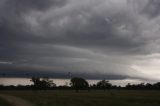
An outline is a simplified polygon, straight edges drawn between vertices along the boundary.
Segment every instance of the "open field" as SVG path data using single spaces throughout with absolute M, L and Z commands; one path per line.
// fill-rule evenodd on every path
M 160 91 L 118 91 L 105 91 L 107 92 L 101 91 L 93 91 L 89 92 L 85 91 L 81 91 L 78 93 L 77 93 L 74 91 L 65 91 L 58 90 L 54 91 L 6 91 L 0 92 L 2 94 L 6 94 L 11 95 L 22 98 L 38 106 L 160 106 Z M 6 105 L 1 105 L 4 106 Z
M 8 101 L 6 101 L 1 98 L 0 99 L 0 106 L 10 106 L 9 102 L 8 104 L 7 102 Z

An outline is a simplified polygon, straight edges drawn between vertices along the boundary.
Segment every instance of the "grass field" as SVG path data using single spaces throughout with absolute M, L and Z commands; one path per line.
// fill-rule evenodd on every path
M 6 101 L 1 98 L 0 99 L 0 106 L 10 106 L 10 104 L 6 102 Z
M 0 92 L 1 93 L 3 93 L 16 96 L 24 99 L 29 101 L 38 106 L 160 106 L 160 91 L 126 91 L 105 91 L 107 92 L 101 91 L 93 91 L 89 92 L 85 91 L 81 91 L 78 93 L 77 93 L 74 91 L 60 91 L 56 90 L 58 91 L 10 91 Z

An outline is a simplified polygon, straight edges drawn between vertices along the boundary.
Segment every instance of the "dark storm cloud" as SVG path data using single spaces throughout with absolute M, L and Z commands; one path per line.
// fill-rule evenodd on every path
M 142 12 L 143 12 L 148 15 L 148 16 L 152 18 L 158 16 L 160 13 L 159 8 L 160 10 L 160 1 L 158 0 L 148 0 L 148 3 L 147 4 L 144 8 Z
M 3 77 L 26 77 L 37 76 L 42 77 L 49 76 L 55 78 L 70 78 L 70 75 L 67 73 L 71 70 L 64 70 L 64 72 L 52 71 L 53 69 L 45 67 L 46 68 L 42 67 L 36 67 L 21 65 L 23 66 L 18 65 L 20 66 L 13 65 L 9 64 L 11 65 L 0 65 L 2 71 L 0 72 L 0 76 Z M 96 73 L 96 77 L 94 72 L 94 74 L 90 73 L 90 74 L 82 72 L 78 73 L 74 72 L 70 74 L 72 74 L 72 76 L 81 77 L 89 79 L 98 79 L 107 78 L 108 80 L 125 79 L 129 77 L 130 76 L 109 74 L 107 75 L 103 74 L 99 73 Z
M 24 76 L 24 73 L 28 73 L 31 75 L 48 75 L 52 77 L 58 77 L 65 78 L 68 72 L 72 72 L 76 76 L 81 76 L 87 78 L 104 78 L 113 79 L 136 78 L 144 78 L 146 74 L 138 71 L 131 67 L 134 65 L 137 60 L 136 56 L 159 52 L 157 46 L 159 43 L 157 33 L 154 29 L 158 29 L 159 25 L 155 26 L 158 20 L 150 19 L 149 20 L 145 14 L 153 17 L 158 16 L 158 9 L 159 7 L 156 0 L 150 1 L 151 0 L 146 1 L 124 0 L 85 0 L 81 1 L 75 0 L 8 0 L 2 0 L 0 3 L 0 69 L 2 73 L 6 73 L 11 76 Z M 148 27 L 152 25 L 152 28 Z M 153 7 L 156 8 L 152 10 Z M 156 39 L 153 43 L 152 41 Z M 152 31 L 147 32 L 148 30 Z
M 20 13 L 25 12 L 30 10 L 34 10 L 34 9 L 39 11 L 43 11 L 51 7 L 52 6 L 53 6 L 57 7 L 62 5 L 66 3 L 66 0 L 26 0 L 28 1 L 24 0 L 16 0 L 12 1 L 8 0 L 2 0 L 1 3 L 1 8 L 6 9 L 6 11 L 9 10 L 7 11 L 11 10 L 12 11 L 10 12 L 15 11 L 15 13 Z
M 29 12 L 35 11 L 39 11 L 41 12 L 50 8 L 51 7 L 59 7 L 65 4 L 66 2 L 66 0 L 33 0 L 16 0 L 12 1 L 8 0 L 2 0 L 1 2 L 0 9 L 1 7 L 0 14 L 0 22 L 2 38 L 3 41 L 3 37 L 5 37 L 4 40 L 6 39 L 9 40 L 14 40 L 22 39 L 20 40 L 27 38 L 29 39 L 30 38 L 26 36 L 30 36 L 30 35 L 25 28 L 26 28 L 24 18 L 26 16 L 23 16 Z M 24 37 L 26 38 L 23 38 Z
M 138 8 L 138 12 L 145 15 L 150 18 L 154 18 L 158 16 L 159 16 L 160 12 L 159 13 L 160 5 L 160 1 L 158 0 L 140 0 L 136 1 L 132 0 L 128 0 L 128 3 L 130 3 L 134 5 L 134 8 Z
M 32 20 L 27 20 L 28 18 L 25 20 L 24 15 L 20 16 L 16 14 L 17 10 L 24 14 L 24 10 L 31 11 L 35 8 L 40 7 L 36 9 L 39 9 L 41 7 L 41 1 L 38 1 L 38 3 L 33 3 L 28 1 L 26 2 L 21 1 L 20 3 L 16 2 L 15 4 L 20 4 L 20 7 L 13 5 L 14 3 L 11 3 L 12 7 L 10 8 L 15 7 L 19 9 L 11 9 L 13 12 L 6 14 L 10 14 L 5 16 L 5 21 L 3 21 L 2 26 L 3 26 L 1 30 L 2 36 L 1 42 L 5 42 L 5 40 L 12 42 L 15 44 L 15 42 L 20 43 L 27 42 L 36 43 L 40 43 L 65 44 L 81 46 L 85 47 L 88 46 L 97 47 L 95 46 L 106 47 L 113 49 L 121 49 L 129 51 L 130 51 L 131 48 L 131 52 L 135 52 L 132 49 L 134 48 L 138 49 L 138 50 L 142 49 L 140 47 L 144 45 L 145 43 L 143 40 L 139 41 L 138 34 L 138 26 L 135 25 L 136 21 L 130 17 L 127 13 L 122 11 L 122 13 L 116 14 L 111 15 L 107 13 L 101 14 L 94 13 L 94 11 L 92 11 L 92 7 L 94 10 L 94 7 L 86 6 L 84 10 L 80 8 L 80 9 L 75 10 L 71 6 L 70 10 L 63 10 L 64 12 L 66 11 L 66 13 L 60 12 L 57 16 L 55 11 L 55 16 L 54 15 L 54 11 L 52 16 L 49 16 L 44 20 L 48 20 L 46 21 L 39 21 L 39 19 L 38 18 L 43 17 L 44 13 L 37 18 L 37 17 L 31 16 L 33 19 L 36 18 L 35 21 L 37 21 L 39 25 L 38 28 L 43 27 L 36 31 L 38 32 L 34 35 L 33 31 L 37 28 L 33 26 L 33 30 L 27 27 L 31 27 L 30 24 L 33 24 Z M 46 3 L 42 3 L 47 8 L 46 4 L 50 5 L 51 0 L 47 0 Z M 30 22 L 29 26 L 26 25 L 26 20 Z M 51 27 L 51 23 L 56 24 L 58 25 Z M 38 35 L 36 36 L 37 33 L 40 34 L 42 33 L 44 35 L 40 36 Z M 26 8 L 21 10 L 21 6 Z M 117 32 L 117 30 L 122 30 L 122 32 Z M 73 5 L 79 5 L 74 3 L 73 3 Z M 32 8 L 32 5 L 34 5 L 34 8 Z M 26 15 L 30 16 L 30 13 Z M 10 17 L 14 17 L 11 20 Z M 86 23 L 82 21 L 86 21 L 88 23 Z M 60 25 L 61 22 L 64 25 Z M 30 4 L 31 3 L 31 5 L 27 5 L 25 4 Z M 38 11 L 35 11 L 35 15 L 36 13 Z M 54 17 L 58 17 L 58 18 L 59 19 L 55 18 Z M 53 17 L 50 21 L 50 17 L 52 18 Z M 87 9 L 90 7 L 91 9 Z M 125 30 L 127 31 L 129 32 L 125 32 Z M 7 20 L 6 19 L 8 18 L 10 18 Z M 102 10 L 97 10 L 100 11 Z M 129 40 L 132 39 L 134 40 Z
M 60 0 L 33 0 L 16 0 L 12 1 L 8 0 L 2 0 L 0 3 L 1 4 L 0 7 L 0 33 L 1 37 L 0 42 L 1 46 L 0 47 L 1 55 L 1 59 L 5 59 L 5 58 L 9 59 L 18 58 L 19 52 L 23 51 L 23 49 L 26 43 L 33 42 L 41 42 L 43 38 L 34 37 L 32 33 L 29 32 L 25 25 L 26 24 L 24 21 L 24 14 L 27 14 L 27 12 L 34 11 L 44 11 L 51 7 L 59 7 L 65 4 L 67 0 L 63 0 L 63 2 Z

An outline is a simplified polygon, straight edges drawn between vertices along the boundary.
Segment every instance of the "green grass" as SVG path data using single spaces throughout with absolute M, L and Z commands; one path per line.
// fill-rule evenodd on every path
M 127 91 L 105 91 L 107 92 L 101 91 L 93 91 L 89 92 L 85 91 L 81 91 L 78 93 L 77 93 L 74 91 L 12 91 L 0 92 L 2 93 L 6 93 L 12 95 L 16 95 L 14 96 L 20 97 L 29 101 L 30 101 L 38 106 L 160 106 L 160 91 L 129 91 L 125 90 Z
M 0 99 L 0 106 L 11 106 L 11 105 L 1 98 Z

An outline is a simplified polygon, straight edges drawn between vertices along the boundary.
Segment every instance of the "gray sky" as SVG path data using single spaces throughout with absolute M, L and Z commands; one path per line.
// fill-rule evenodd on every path
M 69 78 L 68 72 L 71 72 L 73 76 L 83 77 L 89 79 L 114 79 L 118 80 L 125 79 L 135 79 L 156 80 L 160 80 L 160 46 L 159 48 L 160 42 L 160 0 L 1 0 L 0 3 L 0 74 L 15 77 L 23 77 L 27 75 L 32 76 L 49 76 L 55 78 Z

